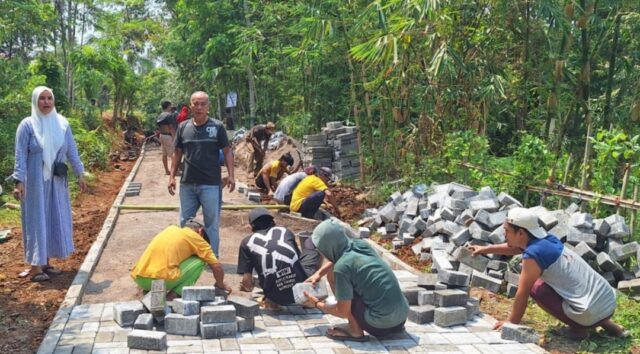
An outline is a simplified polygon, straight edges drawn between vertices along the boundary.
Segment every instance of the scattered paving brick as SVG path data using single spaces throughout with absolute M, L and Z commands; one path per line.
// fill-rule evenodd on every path
M 122 302 L 118 303 L 113 306 L 113 316 L 115 321 L 122 327 L 132 326 L 137 318 L 139 314 L 147 313 L 141 301 L 135 300 L 134 301 Z
M 413 322 L 419 324 L 430 323 L 434 321 L 434 312 L 436 308 L 432 305 L 422 305 L 420 306 L 410 306 L 408 315 L 408 319 Z
M 501 338 L 507 340 L 513 340 L 522 343 L 532 343 L 537 344 L 540 340 L 539 336 L 535 331 L 535 330 L 529 327 L 516 324 L 508 323 L 508 322 L 503 325 L 501 333 Z
M 128 333 L 127 338 L 127 346 L 131 349 L 135 349 L 155 351 L 163 351 L 167 349 L 167 336 L 165 332 L 134 329 L 134 330 Z
M 439 307 L 434 310 L 434 322 L 437 326 L 444 327 L 448 327 L 452 326 L 465 324 L 467 320 L 467 311 L 465 307 L 457 306 L 453 307 Z

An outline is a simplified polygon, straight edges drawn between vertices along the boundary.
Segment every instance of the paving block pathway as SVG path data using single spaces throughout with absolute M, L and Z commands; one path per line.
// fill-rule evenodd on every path
M 168 353 L 304 353 L 424 353 L 510 353 L 545 353 L 539 346 L 502 340 L 499 333 L 491 329 L 496 320 L 486 315 L 477 316 L 464 326 L 444 328 L 430 324 L 420 325 L 407 321 L 405 333 L 385 338 L 372 337 L 369 342 L 335 341 L 325 337 L 327 328 L 346 321 L 313 309 L 304 309 L 299 306 L 289 306 L 280 311 L 264 310 L 255 319 L 255 330 L 238 334 L 235 338 L 203 340 L 199 337 L 168 335 Z M 133 328 L 121 328 L 113 319 L 113 307 L 116 302 L 136 299 L 135 286 L 128 275 L 131 266 L 153 235 L 177 218 L 177 212 L 146 213 L 123 213 L 119 218 L 115 205 L 105 224 L 52 323 L 38 351 L 43 354 L 60 353 L 130 353 L 154 353 L 127 348 L 127 335 Z M 160 155 L 158 149 L 145 152 L 113 205 L 124 202 L 127 183 L 143 180 L 141 195 L 126 200 L 130 203 L 177 203 L 177 198 L 166 195 L 165 175 L 154 179 L 152 174 L 160 165 Z M 237 231 L 238 223 L 245 224 L 236 211 L 228 225 L 220 226 L 224 231 L 222 258 L 231 283 L 239 282 L 239 276 L 234 275 L 237 245 L 245 231 Z M 417 276 L 407 270 L 394 271 L 402 286 L 414 286 Z M 203 285 L 210 285 L 213 280 L 210 274 L 203 274 Z M 390 263 L 397 261 L 388 253 L 382 257 Z M 225 202 L 238 198 L 235 193 L 225 196 Z M 122 257 L 122 252 L 132 252 L 135 256 Z M 140 223 L 146 223 L 154 227 L 140 228 Z

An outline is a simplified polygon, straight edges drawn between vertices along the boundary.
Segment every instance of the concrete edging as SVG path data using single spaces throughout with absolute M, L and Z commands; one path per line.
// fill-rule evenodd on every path
M 53 353 L 60 338 L 74 306 L 78 305 L 82 298 L 85 287 L 110 236 L 119 215 L 119 209 L 117 206 L 121 204 L 124 199 L 127 188 L 134 178 L 144 157 L 146 150 L 146 144 L 144 144 L 140 150 L 140 154 L 128 177 L 125 181 L 114 201 L 99 233 L 96 239 L 89 250 L 82 264 L 67 291 L 65 298 L 62 302 L 45 335 L 37 352 L 38 354 Z

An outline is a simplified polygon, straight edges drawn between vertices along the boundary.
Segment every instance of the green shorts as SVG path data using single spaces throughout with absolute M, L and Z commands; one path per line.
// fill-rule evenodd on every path
M 185 286 L 190 286 L 196 283 L 204 269 L 206 263 L 198 257 L 192 256 L 180 263 L 179 267 L 182 275 L 177 279 L 165 281 L 165 286 L 167 291 L 172 291 L 181 296 L 182 294 L 182 288 Z M 150 290 L 152 281 L 157 279 L 138 276 L 135 281 L 143 290 L 148 291 Z

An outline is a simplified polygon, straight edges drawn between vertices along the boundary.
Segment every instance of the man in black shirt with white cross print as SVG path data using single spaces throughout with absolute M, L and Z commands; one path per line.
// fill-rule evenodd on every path
M 249 213 L 249 222 L 254 233 L 242 240 L 239 250 L 237 273 L 243 275 L 240 287 L 240 291 L 251 291 L 254 286 L 251 272 L 255 269 L 259 279 L 259 283 L 267 300 L 279 305 L 288 305 L 294 303 L 294 298 L 292 288 L 297 283 L 303 282 L 318 270 L 322 259 L 310 238 L 302 243 L 302 252 L 296 243 L 294 235 L 291 231 L 283 227 L 277 227 L 271 214 L 265 208 L 256 208 Z
M 191 99 L 192 119 L 182 122 L 178 127 L 174 144 L 175 146 L 168 188 L 170 194 L 174 196 L 176 187 L 175 177 L 178 170 L 178 164 L 184 155 L 183 173 L 181 177 L 179 194 L 180 202 L 180 227 L 184 226 L 187 220 L 195 216 L 198 209 L 202 206 L 205 230 L 209 238 L 214 253 L 219 257 L 219 236 L 220 202 L 222 186 L 221 169 L 219 159 L 219 150 L 222 149 L 224 154 L 224 162 L 228 172 L 226 184 L 231 192 L 235 189 L 234 168 L 234 161 L 226 131 L 224 127 L 220 121 L 208 117 L 210 103 L 208 95 L 204 92 L 199 91 L 192 94 Z

